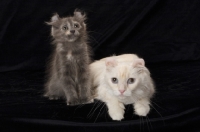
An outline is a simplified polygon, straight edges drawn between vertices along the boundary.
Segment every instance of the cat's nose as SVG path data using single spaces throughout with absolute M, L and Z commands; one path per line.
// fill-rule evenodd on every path
M 70 33 L 74 34 L 75 32 L 75 30 L 70 30 Z
M 126 90 L 119 90 L 119 91 L 122 95 L 125 91 Z

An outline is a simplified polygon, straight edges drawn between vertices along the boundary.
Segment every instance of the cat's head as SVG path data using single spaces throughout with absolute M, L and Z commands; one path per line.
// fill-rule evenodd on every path
M 52 26 L 51 31 L 51 35 L 56 39 L 69 42 L 73 42 L 77 40 L 82 37 L 85 37 L 86 35 L 86 24 L 84 22 L 86 19 L 86 15 L 84 14 L 82 14 L 82 12 L 78 10 L 75 10 L 74 13 L 74 15 L 70 17 L 60 18 L 58 14 L 57 13 L 53 15 L 50 22 L 47 22 L 47 24 Z
M 131 62 L 119 62 L 113 57 L 112 57 L 105 60 L 106 70 L 105 78 L 105 82 L 107 82 L 107 88 L 110 93 L 118 97 L 123 99 L 127 97 L 134 96 L 138 96 L 136 97 L 140 98 L 148 96 L 149 98 L 153 95 L 154 91 L 154 85 L 150 76 L 150 72 L 148 70 L 144 65 L 144 60 L 142 59 L 135 59 Z

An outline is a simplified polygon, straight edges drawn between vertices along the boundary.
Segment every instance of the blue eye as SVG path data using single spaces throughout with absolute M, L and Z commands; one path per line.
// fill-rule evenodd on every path
M 111 78 L 112 83 L 117 84 L 118 83 L 118 79 L 116 78 Z
M 133 84 L 135 81 L 135 79 L 133 78 L 129 78 L 127 82 L 129 84 Z

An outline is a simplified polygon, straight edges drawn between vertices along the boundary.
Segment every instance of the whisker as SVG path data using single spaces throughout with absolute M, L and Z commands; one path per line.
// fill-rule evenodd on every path
M 103 102 L 100 102 L 98 105 L 91 114 L 86 117 L 91 118 L 93 114 L 94 114 L 98 107 L 99 108 Z
M 86 104 L 82 104 L 78 106 L 77 106 L 75 110 L 74 111 L 74 115 L 76 111 L 76 110 L 84 106 Z
M 92 108 L 88 114 L 87 117 L 88 117 L 94 108 L 97 103 L 101 101 L 97 100 L 99 101 L 95 102 Z
M 90 36 L 88 36 L 88 38 L 94 40 L 98 45 L 99 43 L 94 37 Z
M 101 105 L 102 104 L 104 103 L 102 102 L 100 102 L 94 110 L 92 114 L 89 116 L 92 117 L 92 116 L 95 112 Z
M 102 107 L 103 109 L 105 105 L 104 103 L 98 114 L 94 122 L 95 123 L 100 114 L 100 113 L 102 109 Z
M 154 106 L 150 104 L 150 105 L 159 115 L 161 117 L 164 124 L 165 126 L 165 122 L 163 117 L 159 111 L 158 113 L 158 110 L 154 107 L 152 107 Z
M 164 110 L 166 110 L 160 106 L 156 103 L 152 101 L 151 102 L 153 103 L 158 107 Z
M 149 118 L 147 114 L 146 118 L 147 118 L 149 122 L 150 124 L 152 130 L 153 128 L 153 127 Z
M 144 121 L 142 116 L 141 115 L 142 122 L 142 126 L 144 129 Z
M 148 131 L 150 132 L 150 129 L 147 117 L 146 116 L 146 120 Z

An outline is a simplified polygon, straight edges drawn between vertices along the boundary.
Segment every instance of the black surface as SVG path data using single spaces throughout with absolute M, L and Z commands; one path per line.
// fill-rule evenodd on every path
M 117 0 L 103 0 L 99 1 L 95 0 L 61 0 L 57 1 L 51 0 L 46 1 L 32 0 L 1 0 L 0 3 L 0 64 L 0 131 L 87 131 L 126 131 L 181 131 L 191 132 L 194 131 L 200 131 L 200 39 L 200 16 L 200 0 L 186 0 L 182 1 L 166 0 L 127 0 L 123 1 Z M 67 106 L 63 100 L 51 101 L 42 97 L 45 78 L 44 73 L 47 59 L 51 51 L 50 42 L 51 42 L 50 29 L 44 22 L 49 20 L 53 13 L 56 12 L 62 16 L 72 14 L 75 8 L 80 8 L 87 12 L 88 19 L 87 22 L 90 38 L 90 43 L 94 53 L 93 59 L 99 59 L 114 54 L 131 53 L 135 53 L 144 58 L 155 82 L 156 86 L 156 94 L 152 101 L 152 106 L 148 117 L 141 118 L 133 114 L 133 110 L 130 105 L 126 106 L 125 119 L 119 122 L 111 120 L 107 113 L 107 109 L 103 103 L 96 101 L 94 103 L 81 106 Z
M 197 80 L 200 80 L 200 61 L 195 62 L 186 62 L 167 64 L 161 64 L 147 65 L 151 71 L 156 84 L 157 90 L 156 94 L 152 101 L 151 113 L 146 117 L 139 117 L 133 114 L 133 110 L 131 105 L 126 106 L 125 119 L 119 122 L 115 122 L 110 119 L 107 113 L 107 109 L 103 103 L 96 101 L 94 103 L 81 106 L 66 106 L 65 101 L 61 100 L 55 101 L 51 101 L 41 96 L 43 93 L 44 73 L 40 71 L 31 72 L 29 71 L 6 72 L 0 74 L 0 102 L 1 107 L 0 112 L 2 127 L 7 130 L 11 129 L 12 130 L 17 128 L 20 130 L 29 130 L 30 127 L 32 131 L 60 129 L 64 131 L 69 130 L 77 130 L 85 128 L 86 131 L 100 131 L 104 130 L 129 131 L 135 130 L 148 131 L 159 131 L 183 129 L 188 131 L 199 130 L 200 110 L 200 98 L 199 94 L 200 90 L 200 82 Z

